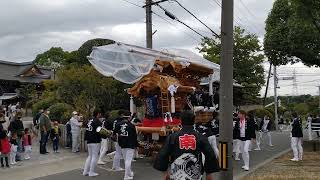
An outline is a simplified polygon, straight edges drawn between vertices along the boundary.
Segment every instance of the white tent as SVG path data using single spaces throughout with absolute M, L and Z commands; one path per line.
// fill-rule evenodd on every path
M 145 75 L 149 74 L 152 69 L 155 65 L 155 60 L 170 61 L 175 61 L 180 63 L 183 65 L 188 65 L 188 63 L 192 63 L 212 69 L 214 72 L 214 79 L 219 82 L 220 76 L 220 66 L 207 60 L 196 54 L 190 51 L 181 49 L 165 49 L 161 51 L 149 49 L 141 47 L 120 43 L 117 43 L 104 46 L 94 47 L 92 52 L 88 58 L 91 64 L 102 74 L 106 76 L 111 76 L 120 81 L 128 84 L 132 84 L 138 81 Z

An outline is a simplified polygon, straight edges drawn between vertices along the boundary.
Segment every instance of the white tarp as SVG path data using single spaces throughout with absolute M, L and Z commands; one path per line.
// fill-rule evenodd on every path
M 0 96 L 0 100 L 7 100 L 15 98 L 18 96 L 16 93 L 4 93 L 2 94 L 4 95 Z
M 192 63 L 210 68 L 214 70 L 215 74 L 219 74 L 220 69 L 219 65 L 211 62 L 187 50 L 177 49 L 164 49 L 163 51 L 159 51 L 136 46 L 119 43 L 104 46 L 94 47 L 92 52 L 88 58 L 91 64 L 102 74 L 106 76 L 111 76 L 120 81 L 128 84 L 132 84 L 138 81 L 145 75 L 149 74 L 151 70 L 154 66 L 156 60 L 160 60 L 175 61 L 182 63 Z M 215 76 L 215 78 L 220 79 L 220 78 Z

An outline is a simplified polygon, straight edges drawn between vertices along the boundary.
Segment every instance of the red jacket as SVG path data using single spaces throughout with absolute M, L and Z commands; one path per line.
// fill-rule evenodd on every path
M 2 139 L 0 139 L 0 150 L 2 154 L 9 154 L 11 149 L 11 147 L 9 141 L 7 137 L 6 137 Z

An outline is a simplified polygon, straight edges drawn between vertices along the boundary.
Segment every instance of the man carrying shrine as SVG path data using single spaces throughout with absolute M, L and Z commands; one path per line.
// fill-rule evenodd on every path
M 206 137 L 202 135 L 195 131 L 193 127 L 195 117 L 192 111 L 186 111 L 181 114 L 182 123 L 182 127 L 181 131 L 172 134 L 168 136 L 165 143 L 163 147 L 160 151 L 158 156 L 154 164 L 154 168 L 165 173 L 165 179 L 176 180 L 187 179 L 198 180 L 202 179 L 204 172 L 206 173 L 206 180 L 213 180 L 212 173 L 219 171 L 219 166 L 215 154 Z M 202 157 L 202 153 L 204 154 L 205 160 L 203 165 Z M 169 168 L 167 167 L 171 164 Z

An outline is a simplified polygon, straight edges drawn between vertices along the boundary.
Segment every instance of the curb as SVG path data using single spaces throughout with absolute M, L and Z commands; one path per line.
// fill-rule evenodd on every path
M 291 151 L 291 148 L 289 148 L 279 153 L 264 161 L 255 166 L 256 167 L 251 168 L 251 170 L 247 172 L 244 172 L 236 176 L 234 176 L 234 178 L 235 180 L 239 180 L 250 174 L 254 172 L 258 169 L 274 160 L 274 159 L 279 157 Z

